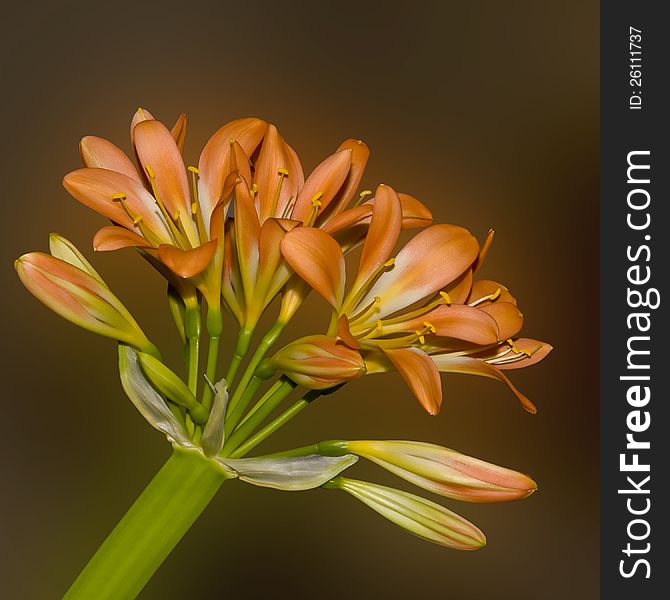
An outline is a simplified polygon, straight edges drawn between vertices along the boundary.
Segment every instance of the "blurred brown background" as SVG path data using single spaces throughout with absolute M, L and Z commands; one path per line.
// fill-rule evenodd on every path
M 508 505 L 448 505 L 479 525 L 488 534 L 489 546 L 476 554 L 448 551 L 413 538 L 345 495 L 319 490 L 291 495 L 232 483 L 221 493 L 144 591 L 142 598 L 398 598 L 591 599 L 598 593 L 597 215 L 598 181 L 598 2 L 584 2 L 264 2 L 63 2 L 6 8 L 2 42 L 3 104 L 2 160 L 4 165 L 2 239 L 3 396 L 2 598 L 27 599 L 57 598 L 166 458 L 170 448 L 137 414 L 118 385 L 114 345 L 61 321 L 20 288 L 11 261 L 26 250 L 46 249 L 49 231 L 64 233 L 91 256 L 90 238 L 104 220 L 71 200 L 59 184 L 64 173 L 78 166 L 77 142 L 83 134 L 102 134 L 127 148 L 128 121 L 139 104 L 171 124 L 182 110 L 190 116 L 186 157 L 194 163 L 208 135 L 229 119 L 254 115 L 275 122 L 310 170 L 348 136 L 364 138 L 374 152 L 363 185 L 385 182 L 425 200 L 439 220 L 466 225 L 482 239 L 490 225 L 498 232 L 483 275 L 504 281 L 521 301 L 528 335 L 551 341 L 557 348 L 547 361 L 512 378 L 539 406 L 538 416 L 526 415 L 503 385 L 457 374 L 444 377 L 445 403 L 439 418 L 425 416 L 397 375 L 364 378 L 305 412 L 263 448 L 279 449 L 335 437 L 420 439 L 440 443 L 535 475 L 541 490 L 528 500 Z M 94 257 L 95 264 L 156 342 L 178 353 L 160 279 L 130 251 Z M 313 299 L 298 330 L 325 326 L 324 304 Z M 358 472 L 382 482 L 394 481 L 367 465 Z

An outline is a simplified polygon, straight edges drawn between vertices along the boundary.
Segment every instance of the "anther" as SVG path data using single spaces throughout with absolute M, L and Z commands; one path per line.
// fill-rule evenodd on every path
M 150 165 L 146 164 L 145 167 L 145 169 L 148 175 L 152 180 L 155 179 L 155 174 L 153 170 Z
M 446 303 L 450 305 L 452 302 L 452 301 L 448 293 L 443 291 L 440 291 L 440 296 L 444 299 Z
M 422 331 L 416 331 L 415 333 L 418 337 L 418 341 L 423 345 L 425 344 L 425 338 Z
M 496 291 L 492 294 L 491 294 L 489 299 L 492 301 L 496 299 L 500 296 L 501 292 L 501 288 L 499 286 Z
M 395 263 L 395 258 L 392 258 L 385 262 L 383 266 L 386 267 L 392 267 Z
M 287 176 L 290 174 L 286 168 L 281 168 L 279 169 L 278 170 L 278 174 L 279 174 L 286 177 Z
M 437 333 L 437 329 L 433 324 L 428 321 L 424 321 L 423 324 L 432 334 L 436 334 Z
M 383 326 L 382 320 L 377 320 L 376 325 L 376 327 L 377 331 L 381 331 Z
M 311 199 L 311 203 L 313 207 L 320 207 L 322 204 L 320 200 L 320 199 L 323 195 L 323 192 L 317 192 Z
M 253 198 L 257 194 L 258 190 L 257 184 L 255 183 L 253 183 L 250 189 L 250 192 Z
M 196 175 L 200 173 L 199 169 L 197 167 L 193 166 L 188 166 L 187 169 L 192 173 L 196 174 Z
M 117 201 L 119 200 L 123 200 L 127 198 L 127 195 L 124 193 L 118 193 L 113 195 L 112 194 L 112 199 Z
M 140 215 L 138 215 L 133 218 L 133 223 L 134 225 L 138 225 L 142 220 L 144 218 Z
M 363 200 L 366 196 L 371 195 L 374 193 L 370 190 L 363 190 L 359 195 L 360 199 Z
M 192 215 L 196 215 L 198 211 L 198 204 L 195 202 L 194 201 L 191 205 L 191 211 Z

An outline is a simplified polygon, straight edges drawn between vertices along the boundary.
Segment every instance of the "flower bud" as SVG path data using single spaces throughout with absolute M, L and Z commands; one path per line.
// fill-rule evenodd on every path
M 158 354 L 158 350 L 149 341 L 128 311 L 100 279 L 89 272 L 65 260 L 39 252 L 22 255 L 15 263 L 15 267 L 22 282 L 33 295 L 56 313 L 73 323 L 92 332 L 124 342 L 141 350 L 153 354 Z
M 332 337 L 324 335 L 314 335 L 302 338 L 291 343 L 284 347 L 268 361 L 265 366 L 280 370 L 296 383 L 311 389 L 326 389 L 347 381 L 357 378 L 365 373 L 365 364 L 359 352 L 348 347 Z
M 209 416 L 209 412 L 202 404 L 198 403 L 195 397 L 184 382 L 177 375 L 158 359 L 146 353 L 138 352 L 138 359 L 142 370 L 151 384 L 162 394 L 171 401 L 187 409 L 196 423 L 202 424 L 206 423 Z
M 365 457 L 398 476 L 422 488 L 446 497 L 469 502 L 492 502 L 516 500 L 527 497 L 537 489 L 536 483 L 525 474 L 489 463 L 434 444 L 408 441 L 352 441 L 350 442 L 325 442 L 323 450 L 329 454 L 337 448 L 342 452 L 349 452 Z
M 337 477 L 323 487 L 339 489 L 347 492 L 370 507 L 382 516 L 416 536 L 439 545 L 460 550 L 474 550 L 482 548 L 486 543 L 485 535 L 473 524 L 449 510 L 431 501 L 403 491 L 371 483 L 341 477 Z

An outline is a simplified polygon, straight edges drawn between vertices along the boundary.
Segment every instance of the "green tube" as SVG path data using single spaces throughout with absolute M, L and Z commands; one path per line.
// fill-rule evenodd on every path
M 227 477 L 222 468 L 196 451 L 177 448 L 103 543 L 65 595 L 63 600 L 134 600 L 172 550 L 186 533 L 213 497 Z

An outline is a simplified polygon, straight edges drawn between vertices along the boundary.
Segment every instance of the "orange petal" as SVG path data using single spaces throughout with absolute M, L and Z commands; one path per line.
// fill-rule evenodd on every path
M 221 198 L 225 180 L 229 174 L 231 141 L 237 141 L 247 157 L 251 156 L 263 137 L 267 125 L 264 121 L 254 118 L 242 118 L 230 122 L 219 129 L 208 141 L 200 156 L 198 167 L 200 173 L 198 184 L 199 200 L 202 209 L 205 226 L 209 228 L 211 213 Z
M 359 304 L 364 306 L 370 304 L 376 295 L 381 298 L 378 315 L 379 319 L 409 306 L 419 300 L 435 293 L 444 288 L 467 270 L 475 259 L 479 249 L 477 240 L 464 228 L 447 224 L 439 224 L 430 227 L 418 233 L 398 254 L 391 270 L 383 274 Z
M 255 284 L 258 270 L 260 225 L 252 196 L 245 180 L 240 178 L 235 186 L 234 199 L 234 209 L 236 245 L 238 260 L 244 286 L 245 298 L 249 303 Z
M 255 164 L 254 181 L 257 185 L 258 189 L 257 197 L 260 209 L 260 217 L 261 223 L 271 217 L 281 217 L 290 199 L 297 197 L 299 189 L 305 180 L 299 161 L 294 163 L 294 157 L 289 151 L 287 146 L 274 125 L 269 124 L 263 141 L 258 159 Z M 276 195 L 279 188 L 280 194 Z
M 433 220 L 432 212 L 420 201 L 412 196 L 405 193 L 398 193 L 402 207 L 403 220 L 402 225 L 403 229 L 407 229 L 425 227 L 431 224 Z
M 320 227 L 325 231 L 331 235 L 357 224 L 365 223 L 369 223 L 373 208 L 373 204 L 363 204 L 344 211 L 330 219 Z
M 532 414 L 536 414 L 537 410 L 533 403 L 516 388 L 506 375 L 495 366 L 479 359 L 461 356 L 446 355 L 432 355 L 431 358 L 441 372 L 464 373 L 496 379 L 507 385 L 517 398 L 524 409 Z
M 259 273 L 258 278 L 259 284 L 265 289 L 271 282 L 283 260 L 280 247 L 281 241 L 287 233 L 302 224 L 297 221 L 283 219 L 269 218 L 261 225 L 259 236 Z M 290 276 L 287 269 L 287 277 Z
M 523 323 L 523 316 L 515 304 L 498 301 L 485 305 L 479 306 L 480 310 L 486 312 L 492 316 L 498 324 L 499 332 L 499 339 L 504 340 L 514 337 L 521 330 Z
M 195 276 L 202 272 L 209 264 L 215 252 L 217 245 L 217 240 L 212 240 L 195 248 L 187 250 L 183 250 L 174 246 L 167 244 L 160 245 L 158 250 L 160 259 L 168 268 L 180 277 L 186 278 Z
M 468 269 L 466 272 L 444 289 L 452 303 L 457 304 L 466 304 L 473 284 L 473 273 L 472 269 Z
M 155 185 L 161 199 L 171 216 L 175 216 L 179 211 L 183 214 L 190 214 L 191 204 L 188 180 L 184 163 L 179 150 L 168 129 L 161 122 L 154 120 L 147 120 L 139 123 L 134 129 L 134 141 L 142 168 L 155 174 Z
M 421 404 L 429 414 L 434 415 L 438 414 L 442 403 L 442 392 L 439 372 L 437 367 L 428 355 L 417 348 L 384 349 L 384 353 L 394 365 Z
M 135 126 L 141 122 L 148 120 L 154 120 L 154 116 L 147 110 L 140 107 L 134 114 L 131 121 L 130 130 L 130 134 L 131 142 L 135 143 L 134 142 L 134 130 Z
M 347 150 L 351 150 L 351 165 L 347 176 L 337 196 L 333 201 L 328 214 L 328 219 L 332 218 L 339 214 L 348 206 L 355 194 L 358 188 L 369 158 L 370 151 L 367 145 L 360 140 L 352 139 L 347 139 L 338 147 L 337 151 Z
M 348 318 L 346 314 L 342 314 L 338 320 L 337 327 L 337 334 L 340 339 L 349 347 L 357 350 L 361 348 L 360 344 L 350 331 Z
M 94 136 L 85 136 L 80 143 L 80 153 L 83 161 L 86 167 L 95 168 L 101 168 L 121 173 L 141 184 L 142 180 L 133 163 L 122 150 L 106 139 Z
M 241 276 L 239 270 L 236 258 L 236 254 L 233 242 L 234 236 L 234 225 L 230 225 L 232 229 L 224 236 L 224 257 L 222 279 L 222 294 L 226 304 L 238 321 L 241 326 L 244 322 L 244 300 L 242 292 Z
M 125 228 L 117 226 L 108 226 L 100 229 L 95 235 L 93 241 L 93 246 L 96 251 L 111 251 L 128 247 L 152 247 L 149 242 L 139 235 Z
M 290 217 L 295 220 L 300 220 L 306 223 L 309 219 L 313 210 L 312 200 L 316 198 L 320 201 L 319 215 L 323 212 L 342 186 L 349 172 L 351 161 L 351 150 L 342 150 L 333 154 L 316 167 L 305 182 L 296 200 L 295 206 Z
M 187 118 L 185 113 L 182 113 L 177 120 L 172 128 L 170 132 L 181 154 L 183 154 L 186 136 Z
M 530 356 L 525 355 L 523 359 L 513 362 L 497 364 L 496 367 L 502 370 L 510 370 L 524 368 L 535 364 L 543 360 L 554 348 L 549 344 L 538 340 L 526 338 L 519 338 L 514 340 L 514 346 L 519 350 L 528 352 Z M 511 347 L 509 352 L 512 352 Z
M 482 310 L 465 305 L 451 304 L 453 305 L 441 305 L 419 317 L 389 325 L 384 325 L 384 333 L 411 332 L 424 329 L 429 324 L 436 328 L 435 335 L 461 340 L 480 345 L 494 344 L 501 339 L 496 321 L 492 316 Z
M 359 264 L 357 276 L 352 288 L 356 290 L 365 284 L 371 277 L 390 257 L 396 245 L 401 229 L 402 215 L 400 201 L 396 192 L 391 187 L 381 184 L 375 192 L 375 200 L 370 224 L 363 248 Z
M 310 227 L 299 227 L 286 234 L 281 243 L 281 251 L 287 261 L 296 273 L 332 305 L 336 310 L 340 307 L 344 293 L 345 275 L 345 267 L 344 256 L 338 243 L 330 236 L 321 230 Z
M 142 223 L 161 239 L 167 240 L 171 239 L 166 225 L 158 213 L 155 200 L 140 183 L 120 173 L 103 169 L 83 168 L 67 174 L 63 180 L 63 184 L 67 191 L 76 199 L 97 212 L 128 229 L 134 229 L 134 223 L 120 201 L 114 200 L 113 196 L 121 193 L 125 195 L 124 202 L 133 216 L 138 216 L 142 218 Z

